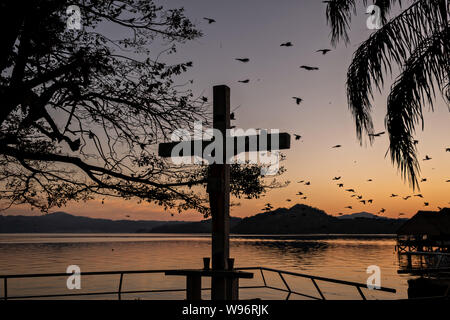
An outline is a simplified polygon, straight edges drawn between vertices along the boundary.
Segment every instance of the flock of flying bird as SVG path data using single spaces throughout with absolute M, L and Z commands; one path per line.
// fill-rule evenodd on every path
M 363 199 L 366 198 L 362 195 L 358 195 L 354 188 L 348 188 L 344 191 L 351 193 L 350 197 L 355 199 L 364 205 L 373 204 L 375 199 Z M 332 181 L 338 181 L 337 185 L 339 189 L 340 188 L 344 188 L 344 183 L 341 182 L 342 176 L 337 176 L 332 178 Z M 424 199 L 424 196 L 420 193 L 412 195 L 408 195 L 401 198 L 405 201 L 413 197 Z M 307 196 L 303 192 L 299 191 L 296 195 L 301 196 L 301 200 L 306 200 Z M 301 180 L 296 183 L 304 184 L 306 186 L 310 186 L 311 182 L 309 181 Z M 374 137 L 378 137 L 386 133 L 384 131 L 379 133 L 373 134 Z M 386 212 L 386 208 L 381 208 L 377 214 L 382 214 Z M 400 197 L 398 194 L 391 193 L 390 198 L 395 198 Z M 422 161 L 427 161 L 433 159 L 427 155 Z M 423 206 L 427 207 L 431 204 L 429 202 L 425 201 Z M 264 209 L 265 210 L 272 207 L 269 202 Z M 353 209 L 353 205 L 345 206 L 345 209 Z M 420 182 L 426 182 L 429 180 L 426 178 L 422 178 Z M 343 147 L 340 145 L 336 145 L 331 148 L 338 148 Z M 450 153 L 450 148 L 446 148 L 445 151 Z M 373 182 L 373 179 L 368 179 L 367 182 Z M 399 213 L 399 217 L 405 214 L 403 213 Z M 291 199 L 286 199 L 286 201 L 291 202 Z M 443 209 L 440 207 L 436 207 L 440 210 Z M 339 213 L 338 215 L 343 215 L 343 213 Z M 450 182 L 450 180 L 446 180 L 446 182 Z M 298 135 L 295 135 L 297 140 Z
M 305 65 L 301 65 L 300 68 L 308 71 L 312 71 L 319 70 L 319 68 Z M 280 44 L 281 47 L 292 47 L 293 43 L 289 41 Z M 236 58 L 234 59 L 243 63 L 247 63 L 251 60 L 248 58 Z M 332 50 L 328 49 L 320 49 L 315 52 L 319 52 L 323 54 L 321 55 L 325 55 Z M 208 23 L 209 24 L 214 23 L 217 21 L 214 19 L 206 17 L 202 18 L 207 21 Z M 292 97 L 296 102 L 297 105 L 301 105 L 300 104 L 303 100 L 302 98 L 296 97 Z M 239 84 L 240 83 L 246 84 L 250 82 L 250 79 L 245 79 L 243 80 L 238 80 Z
M 313 67 L 305 65 L 301 65 L 300 68 L 308 71 L 312 71 L 319 70 L 319 68 L 317 67 Z M 302 103 L 303 99 L 299 97 L 295 96 L 291 98 L 294 99 L 296 104 L 299 105 Z M 328 49 L 320 49 L 315 52 L 322 53 L 322 55 L 325 55 L 332 50 Z M 234 59 L 243 63 L 247 63 L 251 60 L 248 58 L 236 58 Z M 285 47 L 292 47 L 293 43 L 289 41 L 290 42 L 285 42 L 281 44 L 280 45 L 280 46 Z M 217 22 L 214 19 L 205 17 L 202 19 L 205 19 L 209 24 Z M 243 80 L 238 80 L 239 83 L 243 83 L 246 84 L 250 82 L 250 79 L 245 79 Z M 295 140 L 299 140 L 301 139 L 301 135 L 295 134 L 294 133 Z M 231 114 L 231 120 L 235 120 L 235 116 L 234 112 L 232 113 Z M 340 147 L 340 145 L 337 145 L 336 148 Z
M 348 188 L 344 191 L 351 193 L 350 197 L 355 199 L 364 205 L 371 204 L 375 203 L 373 199 L 363 199 L 366 198 L 362 195 L 358 195 L 354 188 Z M 337 185 L 339 189 L 340 188 L 344 188 L 344 183 L 341 182 L 342 176 L 337 176 L 333 178 L 332 177 L 332 181 L 338 181 Z M 423 195 L 420 193 L 412 195 L 408 195 L 401 198 L 405 201 L 413 197 L 424 199 Z M 306 186 L 312 185 L 310 181 L 302 180 L 297 182 Z M 301 200 L 306 200 L 308 196 L 305 196 L 303 192 L 299 191 L 296 195 L 301 196 Z M 380 132 L 375 134 L 371 135 L 375 137 L 379 137 L 386 132 Z M 382 208 L 377 214 L 382 214 L 386 212 L 386 208 Z M 422 161 L 427 161 L 433 159 L 427 155 Z M 397 194 L 392 193 L 390 196 L 392 198 L 401 197 Z M 427 207 L 431 204 L 429 202 L 425 201 L 423 206 Z M 422 178 L 420 182 L 426 182 L 429 180 L 426 178 Z M 341 148 L 343 145 L 336 145 L 331 148 Z M 350 205 L 345 207 L 345 209 L 353 209 L 353 206 Z M 450 148 L 446 148 L 445 151 L 450 153 Z M 295 135 L 297 141 L 298 140 L 301 139 L 296 137 L 302 137 L 298 135 Z M 367 182 L 373 182 L 373 179 L 368 179 Z M 405 214 L 403 213 L 399 213 L 399 217 Z M 286 201 L 291 202 L 291 199 L 287 199 Z M 443 209 L 440 207 L 436 207 L 440 210 Z M 339 213 L 338 215 L 343 215 L 343 213 Z M 446 182 L 450 182 L 450 180 L 446 180 Z M 267 203 L 265 208 L 267 210 Z M 416 145 L 418 142 L 416 139 Z
M 312 71 L 319 70 L 319 68 L 305 65 L 301 65 L 300 68 L 308 71 Z M 248 58 L 235 58 L 235 60 L 245 63 L 249 62 L 251 60 Z M 301 105 L 300 104 L 303 100 L 302 98 L 298 97 L 294 96 L 296 97 L 292 97 L 295 101 L 297 105 Z M 316 51 L 316 52 L 320 52 L 324 55 L 331 51 L 330 49 L 321 49 Z M 280 45 L 280 46 L 287 47 L 291 47 L 293 46 L 292 42 L 285 42 Z M 245 84 L 250 82 L 250 79 L 246 79 L 245 80 L 241 80 L 237 81 Z
M 361 203 L 365 205 L 369 204 L 373 204 L 374 200 L 372 199 L 363 199 L 363 195 L 358 195 L 356 191 L 352 188 L 349 188 L 344 190 L 351 193 L 351 197 L 357 199 Z M 303 65 L 299 68 L 309 71 L 314 71 L 319 70 L 319 68 L 305 65 Z M 406 201 L 412 197 L 423 198 L 423 195 L 419 193 L 412 196 L 409 195 L 401 198 Z M 292 97 L 297 105 L 301 104 L 303 100 L 302 98 L 295 96 Z M 305 200 L 308 198 L 303 192 L 299 191 L 295 196 L 300 196 L 300 199 Z M 281 47 L 292 47 L 293 43 L 289 41 L 280 44 Z M 243 63 L 247 63 L 251 60 L 248 58 L 234 58 L 238 61 Z M 325 55 L 331 51 L 330 49 L 320 49 L 315 52 L 321 53 Z M 373 138 L 382 136 L 386 133 L 384 132 L 369 134 Z M 268 202 L 263 210 L 268 211 L 272 210 L 273 206 Z M 312 185 L 310 181 L 301 180 L 297 182 L 308 186 Z M 217 22 L 213 19 L 204 17 L 204 18 L 209 24 Z M 303 137 L 298 134 L 294 134 L 295 140 L 299 140 Z M 237 81 L 245 84 L 250 82 L 249 78 L 244 80 Z M 433 160 L 427 154 L 423 160 L 426 161 Z M 386 208 L 382 208 L 377 214 L 382 214 L 386 212 Z M 339 181 L 343 177 L 339 176 L 332 179 L 334 181 Z M 344 188 L 344 183 L 337 183 L 338 188 Z M 331 147 L 335 149 L 343 146 L 338 144 Z M 396 194 L 391 194 L 390 198 L 400 197 Z M 231 113 L 231 120 L 235 120 L 234 113 Z M 345 207 L 345 209 L 354 209 L 351 205 Z M 424 206 L 428 207 L 430 202 L 424 202 Z M 422 178 L 420 182 L 426 182 L 427 178 Z M 418 139 L 413 141 L 415 145 L 419 143 Z M 450 152 L 450 148 L 445 148 L 446 152 Z M 367 182 L 372 182 L 372 179 L 368 179 Z M 287 202 L 291 202 L 291 199 L 286 199 Z M 399 213 L 399 217 L 405 214 Z M 343 213 L 339 213 L 339 215 L 343 215 Z M 445 181 L 450 183 L 450 180 Z M 438 209 L 442 209 L 439 206 Z

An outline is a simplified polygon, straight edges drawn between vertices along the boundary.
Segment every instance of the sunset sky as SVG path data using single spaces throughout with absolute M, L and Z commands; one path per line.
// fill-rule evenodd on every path
M 346 74 L 353 53 L 359 44 L 372 33 L 366 26 L 366 8 L 360 5 L 357 10 L 358 16 L 352 21 L 351 44 L 340 43 L 335 49 L 330 45 L 330 29 L 326 22 L 325 11 L 326 5 L 320 0 L 226 0 L 167 0 L 160 3 L 167 7 L 184 7 L 188 15 L 205 36 L 180 46 L 176 55 L 167 57 L 168 61 L 193 61 L 194 66 L 179 79 L 180 84 L 194 78 L 193 91 L 212 99 L 212 85 L 226 84 L 231 88 L 231 109 L 236 109 L 236 120 L 232 123 L 239 128 L 270 128 L 303 136 L 300 141 L 291 140 L 291 149 L 284 152 L 288 159 L 284 162 L 287 172 L 279 179 L 292 181 L 288 187 L 271 191 L 259 200 L 240 200 L 241 205 L 231 209 L 231 215 L 242 217 L 257 214 L 269 202 L 275 207 L 290 207 L 297 203 L 305 203 L 333 215 L 365 211 L 377 214 L 382 207 L 386 209 L 384 216 L 396 218 L 403 212 L 407 218 L 421 210 L 450 206 L 450 158 L 450 153 L 444 150 L 450 146 L 450 111 L 438 94 L 434 113 L 425 105 L 425 130 L 418 129 L 417 136 L 422 178 L 428 178 L 415 192 L 404 182 L 386 154 L 388 143 L 387 133 L 376 139 L 373 145 L 361 146 L 356 138 L 354 122 L 347 105 L 345 88 Z M 138 205 L 135 201 L 108 200 L 102 205 L 100 200 L 83 203 L 72 203 L 65 208 L 57 209 L 78 215 L 116 219 L 125 219 L 125 215 L 131 215 L 130 219 L 161 220 L 200 220 L 202 215 L 195 213 L 170 214 L 153 205 Z M 385 131 L 384 122 L 387 92 L 396 74 L 392 79 L 388 76 L 384 93 L 375 95 L 373 116 L 376 132 Z M 373 204 L 364 205 L 351 197 L 346 188 L 352 188 L 365 199 L 373 199 Z M 41 214 L 25 208 L 15 207 L 2 214 Z M 300 65 L 318 66 L 320 70 L 310 72 L 300 69 Z M 425 199 L 415 197 L 405 201 L 401 198 L 421 192 Z M 340 176 L 345 188 L 338 188 L 334 176 Z M 326 56 L 315 51 L 325 48 L 333 49 Z M 300 106 L 296 106 L 293 95 L 304 99 Z M 295 193 L 302 191 L 309 199 L 301 200 Z M 202 17 L 214 18 L 217 22 L 209 25 Z M 294 47 L 280 47 L 280 43 L 291 41 Z M 249 58 L 250 62 L 243 64 L 234 58 Z M 311 181 L 310 187 L 296 182 L 300 180 Z M 248 84 L 237 83 L 245 79 L 251 79 Z M 338 149 L 331 149 L 336 143 L 343 146 Z M 427 154 L 433 160 L 421 161 Z M 390 198 L 391 193 L 399 194 L 397 198 Z M 430 207 L 424 207 L 424 201 L 430 202 Z M 352 211 L 344 208 L 353 205 Z

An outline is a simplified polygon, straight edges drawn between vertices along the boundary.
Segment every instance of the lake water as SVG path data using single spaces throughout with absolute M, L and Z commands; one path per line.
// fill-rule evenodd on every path
M 65 273 L 68 265 L 78 265 L 82 272 L 100 271 L 199 268 L 203 266 L 202 257 L 210 256 L 210 237 L 195 235 L 132 234 L 0 234 L 0 275 L 11 274 L 46 273 Z M 231 238 L 230 256 L 235 258 L 235 267 L 248 267 L 261 266 L 318 276 L 365 283 L 370 275 L 366 273 L 367 267 L 373 265 L 379 266 L 381 271 L 381 286 L 397 289 L 395 294 L 365 289 L 364 292 L 368 299 L 396 299 L 407 298 L 407 281 L 411 276 L 397 274 L 398 260 L 394 250 L 395 242 L 393 238 L 368 237 L 362 238 L 346 237 L 310 239 L 304 236 L 285 239 L 268 239 L 263 237 Z M 66 285 L 67 277 L 28 279 L 8 279 L 8 296 L 103 291 L 118 291 L 119 275 L 104 275 L 102 276 L 82 276 L 80 290 L 68 290 Z M 184 278 L 157 274 L 148 275 L 125 275 L 123 282 L 123 290 L 137 290 L 185 288 Z M 359 299 L 356 288 L 322 282 L 318 282 L 327 299 Z M 239 298 L 286 299 L 286 293 L 265 288 L 263 289 L 241 289 Z M 286 276 L 286 281 L 293 290 L 315 296 L 318 295 L 310 279 Z M 123 295 L 122 299 L 184 299 L 185 292 L 134 294 Z M 276 273 L 264 273 L 268 284 L 282 288 L 284 284 Z M 262 285 L 262 279 L 259 273 L 255 273 L 255 278 L 250 280 L 241 280 L 241 285 Z M 113 296 L 85 296 L 84 299 L 117 299 Z M 206 278 L 203 282 L 203 287 L 210 287 L 210 283 Z M 0 283 L 0 297 L 3 297 L 3 283 Z M 209 298 L 209 291 L 203 291 L 204 299 Z M 291 299 L 303 299 L 292 294 Z

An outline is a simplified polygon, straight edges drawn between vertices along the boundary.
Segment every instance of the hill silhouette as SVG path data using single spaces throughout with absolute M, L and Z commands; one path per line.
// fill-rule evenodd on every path
M 105 219 L 99 219 L 72 215 L 64 212 L 56 212 L 38 216 L 0 216 L 0 233 L 133 233 L 151 229 L 162 224 L 173 223 L 175 224 L 180 222 L 154 221 L 113 220 Z
M 193 222 L 184 222 L 176 224 L 163 224 L 152 229 L 148 232 L 157 233 L 211 233 L 211 219 L 206 220 Z M 237 225 L 241 222 L 241 218 L 234 217 L 230 217 L 230 225 L 231 231 Z
M 366 213 L 358 213 L 337 218 L 329 215 L 322 210 L 302 204 L 297 204 L 290 208 L 279 208 L 269 212 L 260 213 L 243 219 L 231 217 L 230 221 L 231 233 L 238 234 L 393 234 L 403 224 L 406 219 L 396 219 L 382 218 Z M 39 216 L 0 216 L 0 233 L 211 233 L 211 219 L 193 222 L 182 221 L 112 220 L 91 218 L 71 215 L 62 211 Z
M 371 217 L 357 217 L 350 219 L 340 219 L 329 215 L 319 209 L 302 204 L 297 204 L 290 208 L 281 208 L 268 212 L 258 214 L 254 216 L 243 219 L 239 224 L 232 229 L 232 233 L 243 234 L 394 234 L 399 227 L 404 223 L 405 219 L 375 219 Z
M 358 212 L 360 213 L 356 213 L 348 214 L 337 217 L 339 219 L 348 219 L 363 218 L 382 219 L 386 219 L 386 217 L 381 217 L 371 213 L 367 212 Z

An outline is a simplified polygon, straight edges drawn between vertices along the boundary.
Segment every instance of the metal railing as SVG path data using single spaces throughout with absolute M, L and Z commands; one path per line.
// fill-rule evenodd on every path
M 318 285 L 317 281 L 319 281 L 355 287 L 363 300 L 366 300 L 366 297 L 361 289 L 368 289 L 367 284 L 330 278 L 315 276 L 293 272 L 264 267 L 247 267 L 245 268 L 236 268 L 236 270 L 259 270 L 264 284 L 263 286 L 259 286 L 258 288 L 267 288 L 282 291 L 288 293 L 286 300 L 288 300 L 292 294 L 301 296 L 317 300 L 327 300 L 323 292 Z M 304 278 L 310 279 L 320 297 L 313 296 L 303 293 L 298 292 L 291 289 L 283 275 L 287 275 Z M 270 286 L 267 283 L 263 271 L 273 272 L 278 274 L 283 283 L 286 288 L 281 288 Z M 379 287 L 378 291 L 390 292 L 391 293 L 396 293 L 395 289 L 384 287 Z
M 280 291 L 287 293 L 286 301 L 293 295 L 297 295 L 308 298 L 318 300 L 327 300 L 324 294 L 317 282 L 319 281 L 355 287 L 363 300 L 367 300 L 361 289 L 367 289 L 367 285 L 360 283 L 329 278 L 315 276 L 263 267 L 246 267 L 244 268 L 236 268 L 236 270 L 259 270 L 264 285 L 248 286 L 240 286 L 239 289 L 260 289 L 265 288 Z M 125 291 L 122 288 L 124 276 L 131 274 L 163 274 L 171 270 L 130 270 L 126 271 L 115 271 L 93 272 L 80 272 L 80 276 L 118 275 L 119 275 L 119 282 L 117 291 L 110 291 L 92 292 L 37 295 L 8 296 L 8 279 L 14 279 L 56 277 L 66 277 L 72 275 L 67 273 L 56 273 L 24 274 L 0 275 L 0 281 L 3 280 L 3 300 L 20 299 L 52 298 L 63 297 L 85 296 L 104 295 L 117 295 L 118 300 L 122 300 L 122 295 L 127 294 L 159 293 L 170 292 L 185 292 L 187 288 L 171 289 L 135 290 Z M 287 275 L 310 279 L 319 296 L 314 296 L 292 290 L 288 283 L 283 275 Z M 283 283 L 286 288 L 280 288 L 268 285 L 264 271 L 278 274 Z M 392 293 L 396 293 L 396 289 L 382 287 L 376 290 Z M 211 288 L 202 288 L 202 290 L 211 290 Z

